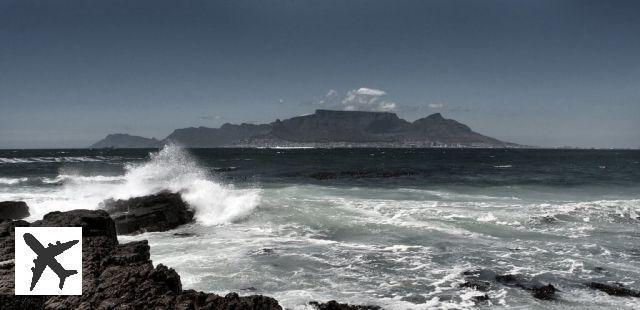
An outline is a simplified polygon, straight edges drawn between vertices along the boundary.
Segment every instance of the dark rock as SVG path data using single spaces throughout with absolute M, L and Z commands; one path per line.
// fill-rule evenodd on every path
M 497 282 L 509 285 L 521 285 L 522 281 L 524 280 L 522 276 L 517 274 L 508 274 L 504 275 L 498 275 L 494 278 Z
M 321 303 L 314 301 L 309 302 L 310 305 L 319 310 L 378 310 L 382 307 L 371 305 L 357 305 L 341 304 L 334 300 L 332 300 L 324 303 Z
M 485 281 L 470 279 L 461 284 L 460 283 L 460 287 L 469 288 L 475 289 L 481 291 L 487 291 L 490 289 L 491 285 L 489 282 Z
M 553 299 L 555 294 L 556 290 L 554 286 L 550 284 L 546 284 L 548 285 L 539 286 L 535 286 L 531 288 L 533 296 L 536 298 L 544 300 L 549 300 Z
M 5 309 L 182 309 L 281 309 L 276 300 L 272 298 L 258 295 L 241 297 L 234 293 L 225 296 L 182 289 L 180 277 L 174 270 L 161 264 L 155 267 L 149 259 L 149 247 L 146 241 L 138 241 L 119 245 L 115 232 L 115 224 L 105 211 L 74 210 L 67 212 L 53 212 L 48 214 L 40 221 L 34 222 L 33 226 L 83 226 L 83 294 L 79 296 L 13 296 L 14 266 L 8 262 L 9 268 L 4 269 L 0 268 L 0 308 Z M 14 243 L 14 227 L 29 224 L 23 221 L 2 221 L 0 225 L 0 263 L 13 259 Z
M 21 201 L 5 201 L 0 203 L 0 219 L 22 219 L 27 217 L 30 215 L 28 206 L 25 202 Z
M 552 284 L 543 284 L 538 281 L 529 278 L 519 274 L 499 274 L 490 270 L 482 269 L 480 270 L 472 270 L 463 272 L 463 275 L 467 276 L 464 283 L 461 284 L 460 287 L 470 287 L 482 291 L 486 291 L 490 289 L 491 285 L 489 281 L 498 283 L 509 286 L 520 288 L 532 292 L 533 297 L 544 300 L 549 300 L 554 298 L 557 290 Z
M 198 236 L 198 234 L 185 232 L 183 233 L 177 233 L 171 234 L 175 237 L 182 238 L 193 237 Z
M 157 194 L 146 196 L 133 198 L 126 200 L 107 200 L 103 202 L 104 208 L 112 217 L 116 225 L 116 229 L 119 234 L 133 234 L 145 232 L 162 231 L 166 231 L 193 221 L 194 213 L 182 199 L 179 193 L 161 192 Z
M 536 281 L 532 281 L 519 274 L 507 274 L 505 275 L 497 275 L 495 278 L 497 282 L 507 285 L 519 287 L 523 289 L 531 291 L 533 296 L 536 298 L 544 300 L 550 300 L 554 298 L 556 290 L 554 286 L 550 284 L 545 285 L 541 284 Z
M 590 282 L 588 285 L 590 288 L 599 290 L 613 296 L 637 297 L 640 297 L 640 291 L 630 289 L 625 287 L 620 284 L 610 284 L 595 282 Z
M 239 290 L 246 291 L 257 291 L 257 288 L 253 287 L 245 287 L 247 288 L 242 288 Z
M 482 295 L 474 296 L 471 298 L 476 302 L 485 302 L 489 300 L 490 299 L 488 295 L 486 294 Z

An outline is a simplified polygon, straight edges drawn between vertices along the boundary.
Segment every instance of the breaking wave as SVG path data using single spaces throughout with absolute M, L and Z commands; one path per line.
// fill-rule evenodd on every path
M 102 201 L 109 198 L 122 199 L 153 194 L 163 190 L 181 193 L 183 198 L 196 212 L 196 220 L 205 225 L 212 225 L 228 223 L 243 217 L 250 213 L 258 204 L 260 200 L 260 189 L 236 189 L 232 184 L 225 184 L 216 179 L 181 147 L 174 145 L 168 145 L 156 153 L 152 153 L 148 161 L 141 163 L 126 165 L 124 175 L 110 176 L 99 175 L 91 176 L 64 174 L 59 175 L 55 178 L 43 179 L 43 183 L 63 185 L 55 192 L 50 194 L 52 199 L 34 198 L 30 204 L 34 204 L 36 212 L 32 214 L 32 218 L 38 218 L 50 211 L 67 210 L 82 208 L 96 209 Z
M 0 177 L 0 184 L 7 185 L 13 185 L 21 183 L 28 181 L 28 178 L 24 177 L 20 178 L 8 178 Z

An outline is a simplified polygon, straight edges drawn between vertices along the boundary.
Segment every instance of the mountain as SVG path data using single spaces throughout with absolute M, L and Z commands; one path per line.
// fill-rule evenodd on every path
M 97 142 L 90 146 L 92 148 L 156 148 L 161 146 L 162 142 L 154 138 L 147 138 L 125 134 L 109 134 L 103 139 Z
M 463 124 L 451 119 L 445 119 L 439 112 L 412 122 L 399 118 L 395 113 L 379 112 L 316 110 L 314 114 L 295 117 L 266 124 L 257 125 L 244 123 L 239 125 L 225 124 L 219 128 L 196 127 L 177 129 L 162 141 L 120 134 L 111 135 L 95 144 L 91 147 L 155 147 L 168 143 L 176 143 L 189 147 L 203 148 L 208 147 L 272 147 L 276 146 L 295 147 L 311 146 L 316 147 L 518 147 L 519 145 L 502 141 L 479 134 Z

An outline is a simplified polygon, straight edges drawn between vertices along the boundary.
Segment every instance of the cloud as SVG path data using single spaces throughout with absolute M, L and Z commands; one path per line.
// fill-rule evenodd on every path
M 443 103 L 432 103 L 428 104 L 428 107 L 432 109 L 440 109 L 445 107 L 445 104 Z
M 387 101 L 381 98 L 386 97 L 386 92 L 382 90 L 363 87 L 348 91 L 341 103 L 344 110 L 353 111 L 375 111 L 379 112 L 395 110 L 398 106 L 395 102 Z

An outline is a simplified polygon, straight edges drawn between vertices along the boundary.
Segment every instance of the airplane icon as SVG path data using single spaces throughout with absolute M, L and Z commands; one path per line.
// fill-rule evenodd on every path
M 66 278 L 72 275 L 77 274 L 77 270 L 65 270 L 55 258 L 55 257 L 67 250 L 80 241 L 78 240 L 74 240 L 63 243 L 57 241 L 55 245 L 49 243 L 46 249 L 31 233 L 25 233 L 23 237 L 27 245 L 38 255 L 36 259 L 33 260 L 35 266 L 31 268 L 33 275 L 30 288 L 31 292 L 39 280 L 45 268 L 48 266 L 56 273 L 60 280 L 59 285 L 59 289 L 63 288 Z

